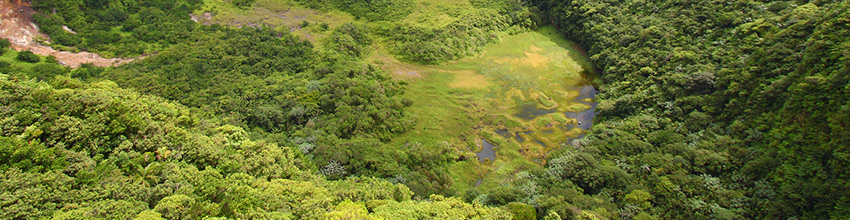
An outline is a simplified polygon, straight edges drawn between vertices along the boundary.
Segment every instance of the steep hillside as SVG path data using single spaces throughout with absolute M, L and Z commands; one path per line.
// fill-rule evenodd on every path
M 92 0 L 18 1 L 0 0 L 3 18 L 0 57 L 0 199 L 0 219 L 612 219 L 850 219 L 850 149 L 850 3 L 845 1 L 531 0 Z M 147 58 L 117 66 L 102 57 L 132 57 L 143 55 Z M 61 65 L 79 57 L 78 62 L 97 61 L 72 68 Z M 56 52 L 51 48 L 100 54 Z
M 575 144 L 576 148 L 592 154 L 595 159 L 617 161 L 619 166 L 630 167 L 642 177 L 632 180 L 648 191 L 653 207 L 646 210 L 667 218 L 701 217 L 719 218 L 735 212 L 745 218 L 847 218 L 850 187 L 844 167 L 848 164 L 847 123 L 850 70 L 849 5 L 845 2 L 815 1 L 736 1 L 662 1 L 658 2 L 626 1 L 536 1 L 536 5 L 566 34 L 587 46 L 592 60 L 603 71 L 599 123 L 586 139 Z M 661 183 L 670 184 L 672 189 L 661 188 Z
M 84 63 L 90 63 L 102 67 L 122 64 L 132 61 L 132 59 L 104 58 L 97 54 L 86 52 L 77 53 L 64 51 L 58 51 L 48 46 L 43 45 L 39 40 L 49 40 L 49 37 L 41 32 L 37 25 L 32 21 L 31 17 L 35 12 L 30 7 L 28 2 L 14 1 L 0 1 L 0 16 L 3 21 L 0 25 L 0 38 L 9 40 L 13 49 L 18 50 L 31 51 L 36 54 L 44 56 L 54 56 L 59 61 L 70 67 L 75 68 Z

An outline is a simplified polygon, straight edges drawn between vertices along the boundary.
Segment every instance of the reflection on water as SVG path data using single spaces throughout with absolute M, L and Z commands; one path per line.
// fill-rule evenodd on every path
M 595 97 L 597 93 L 597 91 L 593 86 L 589 85 L 583 85 L 585 86 L 581 86 L 578 90 L 580 91 L 579 96 L 576 97 L 576 100 L 590 105 L 595 105 L 595 102 L 584 102 L 585 99 L 595 99 Z
M 576 101 L 592 106 L 587 110 L 579 112 L 565 112 L 566 117 L 571 118 L 578 119 L 577 127 L 585 130 L 589 130 L 592 126 L 593 122 L 593 118 L 596 113 L 595 111 L 597 106 L 597 102 L 584 102 L 588 99 L 594 100 L 597 93 L 597 90 L 593 86 L 587 85 L 579 88 L 580 94 L 576 97 Z
M 519 132 L 516 132 L 515 135 L 515 140 L 519 143 L 523 143 L 525 140 L 522 136 L 521 137 Z
M 588 131 L 592 126 L 597 104 L 594 100 L 597 93 L 597 91 L 592 85 L 585 85 L 570 89 L 580 91 L 579 95 L 573 100 L 590 106 L 592 108 L 579 112 L 563 112 L 567 118 L 573 118 L 577 120 L 577 124 L 575 125 L 568 124 L 565 130 L 570 130 L 574 126 Z M 556 112 L 558 110 L 550 109 L 539 109 L 537 103 L 531 102 L 519 106 L 519 111 L 514 116 L 529 121 L 541 116 Z M 496 132 L 504 136 L 506 134 Z
M 484 76 L 493 86 L 487 87 L 485 96 L 490 103 L 480 108 L 487 108 L 487 117 L 494 116 L 481 121 L 484 125 L 475 124 L 476 129 L 484 127 L 487 132 L 494 132 L 508 141 L 515 140 L 517 145 L 510 143 L 502 148 L 503 158 L 510 158 L 515 147 L 520 147 L 520 153 L 528 159 L 542 159 L 543 153 L 570 141 L 591 128 L 597 105 L 595 99 L 597 91 L 588 80 L 586 57 L 570 49 L 572 45 L 562 40 L 555 42 L 545 35 L 530 33 L 506 38 L 497 46 L 488 47 L 487 52 L 478 57 L 460 61 L 451 68 L 470 71 Z M 482 139 L 482 151 L 477 153 L 479 161 L 495 159 L 494 145 Z M 469 79 L 458 77 L 454 81 L 470 83 Z
M 540 116 L 552 113 L 557 112 L 556 110 L 544 109 L 537 108 L 537 103 L 535 102 L 530 102 L 519 106 L 519 112 L 513 115 L 517 117 L 526 120 L 532 120 L 537 117 Z
M 493 150 L 494 145 L 493 145 L 486 140 L 482 138 L 482 147 L 483 147 L 482 151 L 481 151 L 477 153 L 476 154 L 480 162 L 482 162 L 486 159 L 490 159 L 490 161 L 494 161 L 496 157 L 494 149 Z
M 572 138 L 568 139 L 568 143 L 572 143 L 573 140 L 580 139 L 585 137 L 585 134 L 581 134 L 577 136 Z
M 510 136 L 510 135 L 507 129 L 497 129 L 499 130 L 494 131 L 498 134 L 504 137 L 505 138 L 509 138 Z
M 540 140 L 536 140 L 534 141 L 544 147 L 547 147 L 547 145 L 541 141 Z
M 584 130 L 590 130 L 593 124 L 593 118 L 595 117 L 597 104 L 595 101 L 597 91 L 592 85 L 584 85 L 567 89 L 581 92 L 571 101 L 588 105 L 590 108 L 586 110 L 578 112 L 561 112 L 568 118 L 575 119 L 576 123 L 567 123 L 560 127 L 565 133 L 577 128 Z M 559 111 L 555 110 L 537 108 L 537 103 L 529 103 L 519 106 L 519 112 L 513 115 L 517 117 L 529 121 L 535 120 L 538 117 L 544 116 Z M 505 129 L 497 129 L 496 133 L 506 138 L 513 136 L 517 143 L 524 143 L 527 139 L 520 134 L 530 135 L 531 139 L 535 143 L 545 148 L 549 148 L 547 144 L 532 135 L 533 131 L 517 132 L 511 133 Z M 486 158 L 496 159 L 492 147 L 493 145 L 483 140 L 484 149 L 478 155 L 479 161 L 483 161 Z M 584 138 L 585 134 L 582 132 L 573 136 L 569 136 L 557 141 L 558 143 L 569 144 L 578 139 Z M 560 129 L 546 129 L 538 132 L 545 134 L 550 134 Z M 548 149 L 547 153 L 553 149 Z

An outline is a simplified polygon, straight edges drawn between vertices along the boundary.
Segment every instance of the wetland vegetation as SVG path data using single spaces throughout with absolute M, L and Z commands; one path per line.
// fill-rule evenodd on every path
M 739 1 L 465 0 L 26 0 L 7 5 L 35 8 L 32 19 L 49 38 L 36 40 L 57 50 L 94 52 L 103 57 L 137 57 L 133 62 L 113 67 L 65 67 L 60 58 L 6 49 L 12 44 L 0 40 L 0 195 L 0 219 L 638 219 L 844 219 L 850 217 L 850 149 L 850 106 L 850 3 L 843 1 Z

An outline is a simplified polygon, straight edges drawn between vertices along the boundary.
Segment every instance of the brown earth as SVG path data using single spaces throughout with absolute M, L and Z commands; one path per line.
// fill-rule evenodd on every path
M 127 63 L 135 59 L 107 58 L 102 58 L 97 54 L 86 52 L 75 53 L 64 51 L 59 51 L 38 42 L 34 39 L 50 39 L 47 35 L 41 33 L 38 27 L 32 20 L 32 16 L 35 12 L 27 2 L 20 2 L 16 0 L 0 0 L 0 38 L 7 39 L 11 42 L 11 48 L 20 51 L 28 50 L 40 55 L 47 56 L 53 55 L 64 65 L 74 68 L 78 67 L 84 63 L 91 63 L 96 66 L 104 67 L 109 66 L 114 66 Z

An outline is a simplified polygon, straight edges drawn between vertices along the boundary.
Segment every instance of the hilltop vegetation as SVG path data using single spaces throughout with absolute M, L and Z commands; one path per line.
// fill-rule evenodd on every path
M 663 218 L 838 218 L 847 218 L 850 185 L 843 167 L 848 163 L 846 142 L 848 135 L 847 125 L 850 66 L 848 12 L 850 6 L 846 2 L 808 1 L 667 1 L 648 3 L 629 1 L 614 4 L 603 1 L 536 1 L 534 5 L 546 12 L 546 17 L 566 34 L 587 46 L 593 63 L 603 70 L 600 100 L 600 122 L 585 140 L 574 143 L 575 149 L 592 155 L 593 160 L 616 161 L 618 166 L 641 177 L 632 179 L 634 186 L 627 188 L 607 188 L 613 195 L 646 190 L 654 207 L 626 206 L 620 209 L 644 210 Z M 629 203 L 627 194 L 622 202 Z
M 62 0 L 33 2 L 34 18 L 57 49 L 91 51 L 107 56 L 149 56 L 131 64 L 107 68 L 85 65 L 74 70 L 63 67 L 52 58 L 8 50 L 5 41 L 0 41 L 0 202 L 0 218 L 5 219 L 649 219 L 840 219 L 850 217 L 849 141 L 850 99 L 850 3 L 838 1 L 737 1 L 465 0 L 329 0 L 209 0 L 147 1 Z M 509 35 L 543 37 L 521 34 L 549 24 L 584 47 L 597 75 L 597 116 L 585 137 L 553 148 L 539 164 L 519 153 L 530 150 L 490 132 L 475 133 L 500 147 L 500 161 L 479 163 L 468 149 L 479 137 L 461 126 L 518 124 L 507 116 L 488 118 L 471 98 L 490 98 L 484 93 L 468 92 L 501 86 L 485 84 L 510 72 L 497 65 L 474 74 L 475 60 L 489 59 L 517 48 L 505 48 L 481 56 L 482 51 Z M 267 13 L 260 19 L 291 19 L 243 26 L 191 21 L 191 14 L 223 12 L 216 22 Z M 555 114 L 518 126 L 543 127 L 574 122 Z M 549 108 L 562 108 L 554 95 L 536 95 L 529 99 Z M 492 173 L 480 188 L 470 184 L 481 169 Z M 421 71 L 403 78 L 390 67 Z M 268 16 L 295 12 L 330 14 L 305 16 Z M 461 85 L 450 84 L 458 79 L 469 81 Z M 447 85 L 467 88 L 433 88 Z M 442 127 L 450 131 L 427 130 Z
M 0 138 L 0 154 L 3 158 L 2 173 L 4 180 L 0 186 L 5 194 L 2 217 L 10 219 L 38 219 L 51 217 L 61 219 L 101 219 L 124 218 L 157 219 L 189 219 L 210 217 L 294 219 L 332 218 L 340 212 L 365 212 L 365 201 L 377 216 L 394 216 L 413 211 L 451 218 L 479 217 L 489 219 L 504 219 L 507 214 L 501 210 L 477 205 L 461 204 L 454 198 L 432 197 L 431 202 L 410 202 L 412 193 L 406 186 L 371 177 L 353 177 L 337 181 L 326 181 L 322 176 L 310 171 L 309 159 L 295 149 L 263 141 L 253 141 L 245 130 L 193 113 L 191 109 L 155 96 L 142 95 L 107 81 L 87 84 L 75 79 L 57 77 L 52 85 L 3 75 L 0 79 L 4 137 Z M 435 208 L 450 204 L 454 207 L 451 213 Z

